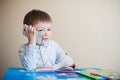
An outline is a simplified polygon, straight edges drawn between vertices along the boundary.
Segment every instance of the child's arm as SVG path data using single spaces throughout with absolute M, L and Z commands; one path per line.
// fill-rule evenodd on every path
M 70 66 L 68 67 L 72 67 L 74 69 L 79 69 L 79 66 L 76 64 L 74 63 Z
M 19 54 L 22 66 L 27 70 L 34 70 L 36 67 L 37 59 L 36 58 L 36 54 L 37 50 L 36 45 L 31 45 L 27 44 L 25 45 L 19 49 Z
M 53 67 L 56 69 L 58 69 L 62 67 L 72 66 L 74 63 L 71 57 L 67 55 L 66 54 L 60 46 L 58 45 L 56 52 L 57 51 L 56 61 L 56 65 Z

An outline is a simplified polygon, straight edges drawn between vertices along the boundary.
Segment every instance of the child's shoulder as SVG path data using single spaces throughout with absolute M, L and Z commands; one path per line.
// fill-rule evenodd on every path
M 25 47 L 27 44 L 28 43 L 21 45 L 19 49 L 19 53 L 21 53 L 25 51 Z
M 29 44 L 27 43 L 25 43 L 21 45 L 20 48 L 23 48 Z
M 56 44 L 58 43 L 53 40 L 49 40 L 49 44 Z
M 19 49 L 21 51 L 22 50 L 23 51 L 26 47 L 28 44 L 29 43 L 25 43 L 21 45 Z
M 58 46 L 58 43 L 52 40 L 50 40 L 49 43 L 49 45 L 56 46 Z

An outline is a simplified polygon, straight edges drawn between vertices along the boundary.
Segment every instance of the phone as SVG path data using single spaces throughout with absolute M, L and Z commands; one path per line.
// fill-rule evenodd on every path
M 36 43 L 38 44 L 42 44 L 44 36 L 43 35 L 41 32 L 36 31 Z
M 23 35 L 27 37 L 25 30 L 26 29 L 30 26 L 26 25 L 28 24 L 24 24 L 23 27 Z
M 37 31 L 36 32 L 36 43 L 38 44 L 42 44 L 43 38 L 44 37 L 42 33 Z M 23 30 L 23 35 L 27 37 L 25 30 L 26 29 L 30 27 L 26 24 L 24 24 L 23 27 L 24 27 Z

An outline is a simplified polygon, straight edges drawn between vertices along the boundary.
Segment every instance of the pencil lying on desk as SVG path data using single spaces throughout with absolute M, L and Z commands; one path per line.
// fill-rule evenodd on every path
M 115 76 L 112 75 L 111 77 L 110 75 L 106 76 L 101 74 L 93 73 L 91 72 L 90 74 L 95 76 L 99 76 L 105 78 L 107 79 L 105 80 L 120 80 L 120 79 L 115 79 Z
M 81 72 L 76 72 L 79 74 L 89 78 L 93 80 L 106 80 L 106 78 L 99 76 L 101 75 L 96 74 L 86 71 L 79 71 Z
M 98 76 L 102 77 L 104 76 L 98 75 L 100 74 L 92 73 L 93 72 L 89 73 L 94 76 Z

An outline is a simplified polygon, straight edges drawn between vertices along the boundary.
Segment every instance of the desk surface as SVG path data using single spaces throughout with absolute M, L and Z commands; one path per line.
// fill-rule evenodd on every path
M 75 73 L 76 75 L 76 71 L 68 72 L 40 72 L 30 71 L 26 71 L 22 68 L 8 68 L 8 69 L 3 79 L 4 80 L 92 80 L 86 77 L 84 77 L 81 75 L 75 76 L 77 75 L 74 76 Z M 73 76 L 58 76 L 62 74 L 69 74 Z

